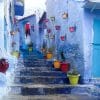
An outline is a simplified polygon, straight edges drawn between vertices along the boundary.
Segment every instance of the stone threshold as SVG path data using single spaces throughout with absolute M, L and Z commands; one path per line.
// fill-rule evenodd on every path
M 75 85 L 71 85 L 67 84 L 69 85 L 65 84 L 61 85 L 63 84 L 11 84 L 13 85 L 9 85 L 9 87 L 21 87 L 34 88 L 57 88 L 70 87 L 75 88 L 73 87 L 86 88 L 93 88 L 95 86 L 91 84 L 85 85 L 79 85 L 81 84 Z

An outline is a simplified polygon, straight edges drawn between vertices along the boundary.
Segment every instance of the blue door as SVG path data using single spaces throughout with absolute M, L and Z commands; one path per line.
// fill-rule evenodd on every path
M 94 22 L 93 27 L 94 33 L 93 46 L 93 61 L 92 64 L 93 62 L 92 67 L 92 76 L 95 78 L 100 78 L 100 19 L 94 19 Z

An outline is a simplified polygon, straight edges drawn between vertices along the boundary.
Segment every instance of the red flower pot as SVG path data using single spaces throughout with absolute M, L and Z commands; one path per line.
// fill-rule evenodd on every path
M 45 24 L 46 23 L 49 22 L 49 19 L 44 19 Z
M 70 67 L 70 64 L 69 63 L 61 62 L 61 71 L 64 72 L 68 72 Z
M 56 31 L 57 30 L 60 30 L 61 26 L 55 26 Z
M 9 66 L 9 63 L 5 61 L 7 60 L 3 59 L 1 60 L 0 61 L 0 72 L 5 73 L 7 70 Z
M 50 33 L 51 33 L 51 29 L 47 29 L 47 32 Z
M 65 36 L 62 36 L 60 37 L 63 42 L 65 40 Z

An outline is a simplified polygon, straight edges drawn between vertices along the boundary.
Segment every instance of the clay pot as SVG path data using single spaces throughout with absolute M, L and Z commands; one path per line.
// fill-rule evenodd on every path
M 60 61 L 56 60 L 55 62 L 54 60 L 54 68 L 59 69 L 60 67 Z
M 49 52 L 48 52 L 46 56 L 47 59 L 51 59 L 53 56 L 53 54 Z
M 65 62 L 61 62 L 61 71 L 64 72 L 68 72 L 70 68 L 70 64 Z

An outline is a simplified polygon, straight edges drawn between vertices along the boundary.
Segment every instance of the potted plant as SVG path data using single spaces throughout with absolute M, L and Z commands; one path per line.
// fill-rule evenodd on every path
M 61 60 L 55 59 L 54 60 L 53 64 L 55 69 L 60 69 L 61 62 L 59 61 Z
M 52 47 L 51 47 L 47 49 L 47 54 L 46 55 L 47 59 L 51 59 L 53 56 L 53 52 L 54 48 Z
M 21 57 L 20 56 L 20 55 L 19 51 L 14 51 L 10 53 L 17 58 Z
M 77 85 L 78 83 L 80 74 L 79 73 L 76 69 L 77 68 L 74 68 L 67 73 L 67 77 L 69 78 L 69 81 L 71 85 Z
M 68 72 L 70 68 L 70 64 L 67 62 L 66 61 L 66 57 L 65 59 L 64 52 L 62 51 L 60 52 L 61 60 L 61 67 L 60 67 L 62 72 Z
M 28 50 L 31 52 L 33 49 L 33 44 L 32 41 L 29 45 L 28 43 Z
M 5 73 L 9 67 L 9 64 L 5 58 L 1 58 L 0 61 L 0 72 Z

